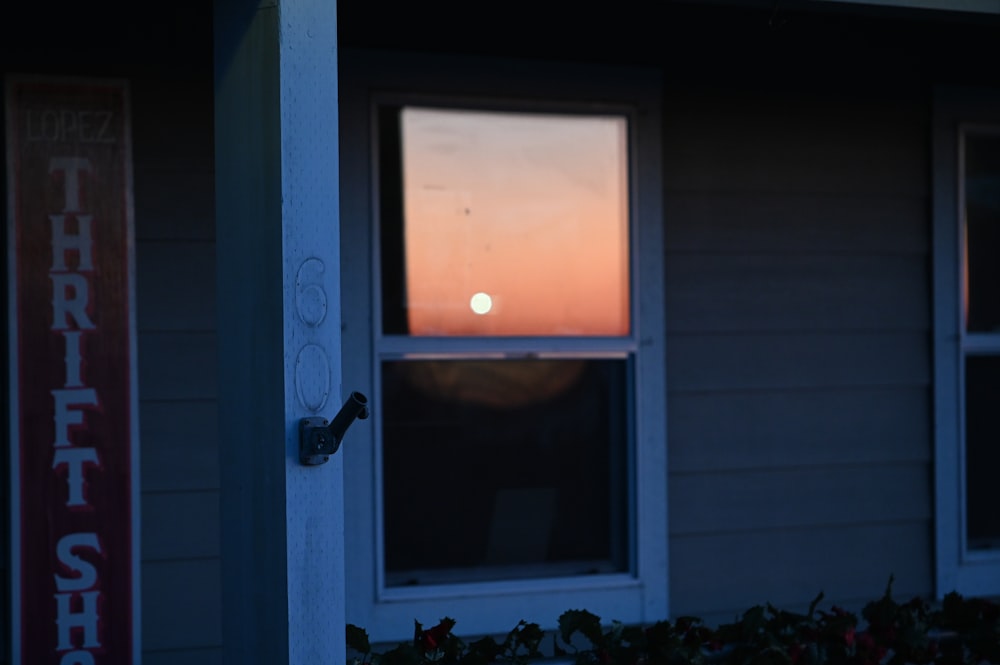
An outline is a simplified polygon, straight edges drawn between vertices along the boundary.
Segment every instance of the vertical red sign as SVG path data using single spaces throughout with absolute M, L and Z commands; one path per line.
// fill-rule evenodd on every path
M 12 77 L 6 85 L 11 446 L 12 640 L 15 665 L 124 664 L 138 662 L 138 480 L 130 123 L 127 84 L 120 81 Z

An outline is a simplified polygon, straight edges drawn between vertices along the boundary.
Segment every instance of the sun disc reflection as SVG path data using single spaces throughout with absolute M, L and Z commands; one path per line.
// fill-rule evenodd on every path
M 482 292 L 477 292 L 470 298 L 470 307 L 475 314 L 483 315 L 489 312 L 492 308 L 492 299 L 489 294 Z

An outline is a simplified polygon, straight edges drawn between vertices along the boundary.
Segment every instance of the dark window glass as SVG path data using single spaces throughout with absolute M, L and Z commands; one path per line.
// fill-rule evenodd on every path
M 479 360 L 411 360 L 382 362 L 382 384 L 384 535 L 387 586 L 614 572 L 628 570 L 627 464 L 629 363 L 628 359 L 583 359 Z
M 966 391 L 966 479 L 967 501 L 967 529 L 968 545 L 970 549 L 1000 549 L 1000 484 L 996 481 L 1000 467 L 1000 420 L 997 416 L 1000 403 L 1000 356 L 967 356 L 965 385 Z

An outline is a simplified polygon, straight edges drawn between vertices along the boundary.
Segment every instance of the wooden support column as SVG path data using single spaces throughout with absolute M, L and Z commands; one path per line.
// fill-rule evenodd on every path
M 236 665 L 329 664 L 343 661 L 345 648 L 342 451 L 321 466 L 302 466 L 298 456 L 298 422 L 309 415 L 331 419 L 341 406 L 337 69 L 336 64 L 336 3 L 329 0 L 215 0 L 216 207 L 220 444 L 222 479 L 221 531 L 224 663 Z

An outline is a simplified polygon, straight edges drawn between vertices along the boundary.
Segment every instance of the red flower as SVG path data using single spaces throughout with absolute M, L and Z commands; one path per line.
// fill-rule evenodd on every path
M 853 646 L 855 642 L 855 631 L 854 627 L 849 627 L 845 633 L 844 636 L 845 643 L 849 646 Z
M 446 639 L 456 622 L 448 617 L 440 621 L 437 625 L 422 632 L 419 638 L 420 645 L 424 652 L 430 651 L 439 647 L 442 642 Z

